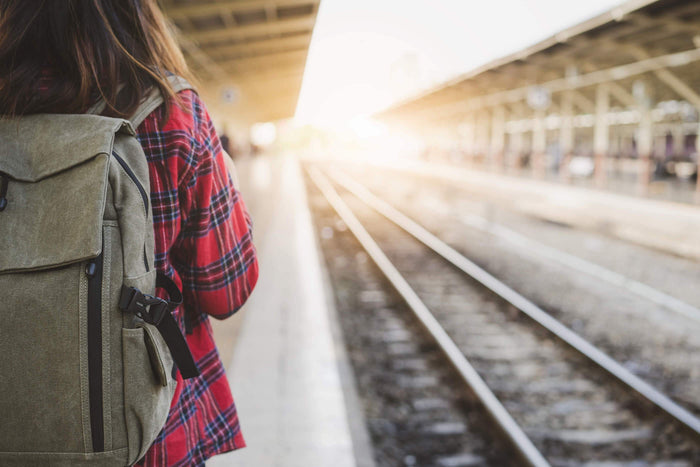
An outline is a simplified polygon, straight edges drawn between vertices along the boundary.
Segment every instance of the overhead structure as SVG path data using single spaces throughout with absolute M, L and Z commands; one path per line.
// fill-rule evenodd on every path
M 241 125 L 285 119 L 294 115 L 303 76 L 306 60 L 320 0 L 163 0 L 162 4 L 165 12 L 176 28 L 176 33 L 191 67 L 201 81 L 201 88 L 211 112 L 226 123 Z
M 631 0 L 605 13 L 560 32 L 530 47 L 487 64 L 428 91 L 403 101 L 378 114 L 380 119 L 430 132 L 432 128 L 467 127 L 464 149 L 472 157 L 487 159 L 500 168 L 525 161 L 540 176 L 554 166 L 564 168 L 572 153 L 592 155 L 596 180 L 603 184 L 610 167 L 608 156 L 628 157 L 638 161 L 640 185 L 645 187 L 655 162 L 670 158 L 696 160 L 700 147 L 699 129 L 700 97 L 700 3 L 696 0 Z

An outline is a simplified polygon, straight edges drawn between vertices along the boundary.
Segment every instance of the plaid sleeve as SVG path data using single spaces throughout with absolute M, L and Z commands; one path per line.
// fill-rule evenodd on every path
M 212 122 L 204 105 L 197 95 L 192 92 L 191 113 L 193 133 L 190 159 L 179 183 L 178 194 L 181 212 L 181 227 L 180 234 L 171 252 L 171 259 L 182 280 L 183 295 L 187 309 L 222 319 L 232 315 L 244 304 L 256 283 L 258 275 L 256 252 L 252 242 L 251 221 L 239 192 L 234 186 L 225 164 L 223 152 Z

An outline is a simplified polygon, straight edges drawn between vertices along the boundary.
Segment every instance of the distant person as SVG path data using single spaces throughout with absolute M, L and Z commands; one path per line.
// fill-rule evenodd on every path
M 224 129 L 220 137 L 220 141 L 222 148 L 229 156 L 233 156 L 230 145 L 230 140 Z
M 176 387 L 165 426 L 136 465 L 153 466 L 203 466 L 207 458 L 245 446 L 229 384 L 212 335 L 209 317 L 228 318 L 244 304 L 256 283 L 258 275 L 256 252 L 252 243 L 250 218 L 228 172 L 222 149 L 228 149 L 228 138 L 219 140 L 205 105 L 194 89 L 173 90 L 172 75 L 188 78 L 189 72 L 156 0 L 63 0 L 36 3 L 16 0 L 0 0 L 0 118 L 23 120 L 33 114 L 83 114 L 100 102 L 106 103 L 102 115 L 129 120 L 145 98 L 159 91 L 165 100 L 134 130 L 146 156 L 151 190 L 141 205 L 152 211 L 155 251 L 154 269 L 180 287 L 185 300 L 172 312 L 202 375 L 184 381 L 177 367 L 172 368 Z M 125 438 L 127 434 L 109 431 L 108 416 L 123 416 L 122 396 L 116 387 L 113 393 L 98 394 L 103 404 L 86 406 L 89 393 L 68 396 L 77 397 L 74 409 L 78 427 L 83 426 L 78 446 L 86 446 L 81 462 L 98 462 L 127 449 L 109 445 L 112 439 Z M 10 206 L 1 215 L 0 223 L 13 222 L 18 209 L 32 197 L 22 198 L 22 184 L 0 172 L 0 192 L 6 191 Z M 7 429 L 8 413 L 3 412 L 0 424 L 0 459 L 18 465 L 9 445 Z M 50 171 L 58 163 L 73 156 L 69 153 L 54 153 L 43 168 L 19 161 L 11 170 Z M 50 342 L 38 341 L 28 335 L 25 340 L 37 346 L 20 349 L 23 355 L 50 352 Z M 35 379 L 46 395 L 63 390 L 49 380 Z M 0 251 L 0 280 L 6 261 L 24 262 L 9 251 Z M 54 325 L 30 303 L 25 311 L 48 326 Z M 42 457 L 25 465 L 53 465 L 57 458 Z M 104 424 L 85 425 L 85 420 L 93 421 L 93 411 L 105 419 Z M 8 142 L 0 137 L 0 152 L 13 155 L 16 151 L 2 147 Z M 2 374 L 2 389 L 13 383 L 11 375 Z M 37 218 L 59 215 L 51 212 L 31 212 Z M 41 427 L 43 414 L 26 423 Z M 72 363 L 80 366 L 81 378 L 89 378 L 83 369 L 84 361 Z M 56 436 L 67 436 L 58 425 L 52 427 Z M 94 449 L 97 432 L 104 436 L 98 449 Z M 109 170 L 120 170 L 113 154 Z M 165 380 L 171 373 L 171 367 L 160 370 Z M 65 186 L 61 194 L 84 188 Z M 112 375 L 106 374 L 99 384 L 108 384 Z M 20 442 L 41 442 L 26 435 Z M 88 267 L 85 273 L 94 277 L 96 267 Z M 0 395 L 6 402 L 11 395 L 4 389 Z M 125 167 L 120 177 L 132 177 Z M 143 397 L 152 390 L 143 385 Z M 140 436 L 136 427 L 128 436 Z M 70 465 L 67 456 L 60 465 Z M 72 217 L 60 220 L 71 224 Z M 41 150 L 52 151 L 51 144 Z M 141 251 L 125 253 L 139 255 Z

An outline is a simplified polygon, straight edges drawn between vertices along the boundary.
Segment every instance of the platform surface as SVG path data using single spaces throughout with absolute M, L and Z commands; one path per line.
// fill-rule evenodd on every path
M 276 156 L 252 159 L 238 168 L 242 191 L 254 221 L 254 240 L 258 250 L 260 266 L 260 278 L 255 291 L 244 308 L 230 320 L 213 323 L 217 341 L 229 378 L 247 445 L 245 449 L 214 457 L 206 463 L 211 467 L 236 466 L 250 467 L 297 466 L 309 467 L 316 466 L 350 467 L 356 465 L 338 354 L 332 336 L 327 293 L 324 287 L 319 257 L 298 162 L 292 157 Z
M 376 167 L 435 178 L 452 183 L 485 198 L 507 204 L 511 209 L 540 218 L 580 228 L 601 231 L 624 240 L 684 257 L 700 260 L 700 207 L 693 205 L 654 200 L 593 189 L 565 185 L 534 179 L 529 179 L 445 164 L 416 161 L 403 161 L 399 163 L 380 162 L 373 163 Z

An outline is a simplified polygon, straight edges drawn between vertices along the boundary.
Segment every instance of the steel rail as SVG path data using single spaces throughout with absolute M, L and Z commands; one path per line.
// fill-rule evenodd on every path
M 465 257 L 414 221 L 390 205 L 373 194 L 365 187 L 346 175 L 341 174 L 336 170 L 330 174 L 334 180 L 370 207 L 391 221 L 465 273 L 538 323 L 587 358 L 591 360 L 621 382 L 628 386 L 689 429 L 696 435 L 700 435 L 700 419 L 648 383 L 632 373 L 615 360 L 550 315 L 532 302 Z
M 636 295 L 690 319 L 700 322 L 700 308 L 696 307 L 648 285 L 600 265 L 561 250 L 551 247 L 508 228 L 480 217 L 468 215 L 459 217 L 460 222 L 467 226 L 490 234 L 519 247 L 524 254 L 541 258 L 546 258 L 580 272 L 618 287 L 623 288 Z
M 308 172 L 312 180 L 370 257 L 400 295 L 434 340 L 464 381 L 474 392 L 498 426 L 510 440 L 517 451 L 530 466 L 544 467 L 550 465 L 479 375 L 462 352 L 411 287 L 387 257 L 323 174 L 317 167 L 311 167 Z

